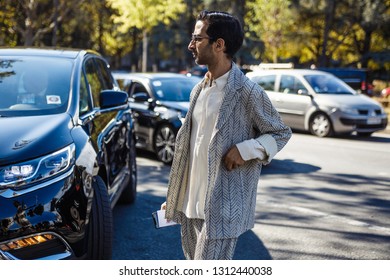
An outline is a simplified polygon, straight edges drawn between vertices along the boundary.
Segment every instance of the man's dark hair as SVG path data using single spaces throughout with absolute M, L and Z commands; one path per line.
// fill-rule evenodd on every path
M 210 38 L 210 43 L 215 42 L 218 38 L 222 38 L 225 42 L 226 49 L 225 52 L 229 58 L 233 58 L 236 53 L 241 47 L 243 43 L 244 35 L 240 21 L 235 17 L 228 13 L 224 12 L 214 11 L 209 11 L 205 10 L 200 12 L 197 18 L 198 21 L 204 21 L 208 23 L 208 27 L 206 32 Z

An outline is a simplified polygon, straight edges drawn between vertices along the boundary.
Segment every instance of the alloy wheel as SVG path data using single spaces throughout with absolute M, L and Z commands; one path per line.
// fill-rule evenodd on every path
M 326 137 L 331 135 L 332 133 L 332 127 L 331 123 L 329 119 L 325 114 L 321 113 L 319 113 L 313 117 L 310 123 L 310 132 L 314 135 L 318 136 L 319 137 Z
M 167 164 L 171 163 L 173 159 L 175 143 L 175 138 L 176 136 L 174 132 L 170 126 L 166 125 L 165 125 L 158 128 L 156 133 L 155 140 L 155 149 L 157 158 L 161 161 Z

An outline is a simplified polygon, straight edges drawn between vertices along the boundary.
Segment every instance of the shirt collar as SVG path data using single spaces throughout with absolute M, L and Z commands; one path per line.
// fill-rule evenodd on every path
M 214 86 L 212 85 L 216 85 L 217 89 L 222 90 L 225 86 L 227 84 L 229 73 L 230 75 L 231 70 L 225 73 L 225 74 L 214 80 L 211 80 L 209 71 L 205 75 L 205 77 L 204 88 Z

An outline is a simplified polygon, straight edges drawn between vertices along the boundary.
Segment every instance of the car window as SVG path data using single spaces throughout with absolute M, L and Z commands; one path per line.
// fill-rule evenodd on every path
M 293 76 L 289 75 L 282 75 L 280 81 L 279 92 L 286 93 L 290 93 L 297 94 L 299 90 L 305 90 L 305 86 L 299 81 L 299 79 Z
M 152 87 L 157 99 L 160 100 L 165 101 L 188 102 L 189 100 L 190 94 L 192 90 L 199 80 L 197 79 L 193 79 L 189 77 L 185 77 L 183 78 L 162 78 L 151 81 Z
M 275 89 L 275 85 L 276 75 L 268 75 L 264 76 L 257 76 L 252 78 L 252 80 L 258 84 L 265 90 L 274 91 Z
M 99 99 L 99 95 L 100 93 L 103 89 L 96 66 L 93 59 L 91 58 L 85 62 L 85 68 L 86 78 L 93 97 L 93 106 L 96 107 L 100 107 Z
M 19 116 L 53 114 L 63 112 L 67 109 L 69 97 L 71 76 L 73 64 L 71 60 L 46 57 L 38 57 L 17 56 L 13 57 L 0 57 L 0 115 L 5 115 Z
M 351 94 L 349 95 L 355 94 L 352 88 L 351 88 L 341 80 L 338 78 L 332 75 L 305 75 L 304 77 L 308 82 L 315 92 L 319 94 Z
M 103 88 L 104 89 L 113 89 L 114 87 L 113 81 L 111 76 L 108 71 L 107 65 L 102 59 L 96 58 L 95 59 L 95 60 L 97 64 L 97 68 L 99 72 L 101 75 L 101 80 Z
M 137 82 L 132 82 L 134 83 L 131 83 L 130 87 L 128 93 L 129 91 L 129 96 L 132 97 L 133 97 L 134 94 L 139 93 L 145 93 L 149 95 L 146 89 L 142 84 Z
M 84 73 L 82 73 L 80 79 L 80 88 L 79 90 L 80 94 L 79 107 L 79 111 L 80 115 L 81 115 L 90 111 L 90 103 L 89 99 L 88 86 L 89 86 L 85 78 Z

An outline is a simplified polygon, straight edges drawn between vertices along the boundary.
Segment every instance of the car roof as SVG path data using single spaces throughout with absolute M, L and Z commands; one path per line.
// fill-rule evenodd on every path
M 88 53 L 99 54 L 91 50 L 74 49 L 68 48 L 51 48 L 47 47 L 45 48 L 23 47 L 17 47 L 15 48 L 0 48 L 0 55 L 17 56 L 34 56 L 55 57 L 59 57 L 66 58 L 75 59 L 78 55 Z
M 191 78 L 183 74 L 166 72 L 155 72 L 157 73 L 151 72 L 144 73 L 140 72 L 130 72 L 114 71 L 112 72 L 114 76 L 114 77 L 119 78 L 129 78 L 127 79 L 134 78 L 154 79 L 169 78 Z
M 257 75 L 260 74 L 262 75 L 267 74 L 288 74 L 307 75 L 333 75 L 329 73 L 324 71 L 323 71 L 308 69 L 263 69 L 259 70 L 255 70 L 246 74 L 248 77 L 252 77 Z
M 131 72 L 113 71 L 112 73 L 114 78 L 118 80 L 118 79 L 129 80 L 136 80 L 144 82 L 151 81 L 167 79 L 180 80 L 186 81 L 188 80 L 201 81 L 202 79 L 201 77 L 193 76 L 188 76 L 184 74 L 167 72 Z

